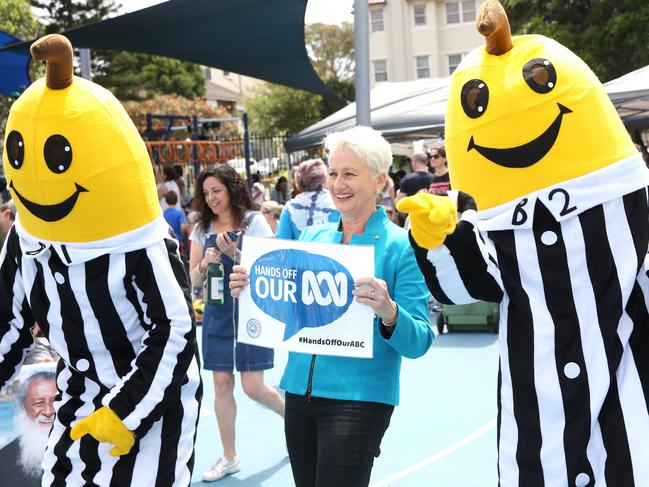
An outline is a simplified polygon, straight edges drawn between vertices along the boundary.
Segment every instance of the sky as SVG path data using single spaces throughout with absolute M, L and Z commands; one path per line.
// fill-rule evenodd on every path
M 308 0 L 305 18 L 305 23 L 309 24 L 318 22 L 330 24 L 339 24 L 344 21 L 353 22 L 353 18 L 352 9 L 354 0 Z M 155 4 L 162 3 L 162 0 L 118 0 L 123 6 L 124 11 L 128 12 L 141 9 Z

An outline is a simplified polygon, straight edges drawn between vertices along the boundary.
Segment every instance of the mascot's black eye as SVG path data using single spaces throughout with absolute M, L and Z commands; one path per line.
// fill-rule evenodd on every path
M 7 137 L 5 149 L 6 151 L 8 160 L 10 164 L 14 169 L 18 169 L 22 166 L 24 159 L 24 144 L 22 136 L 18 131 L 11 131 Z
M 56 134 L 49 137 L 45 143 L 44 150 L 44 156 L 46 164 L 51 171 L 58 174 L 66 171 L 70 167 L 72 160 L 72 150 L 71 145 L 67 139 L 61 135 Z
M 531 89 L 538 93 L 544 94 L 550 92 L 556 85 L 557 78 L 556 71 L 551 62 L 546 59 L 540 58 L 532 60 L 525 64 L 522 71 L 524 79 Z
M 485 82 L 479 79 L 473 79 L 464 84 L 461 93 L 461 102 L 464 112 L 471 118 L 478 118 L 486 111 L 489 98 L 489 91 Z

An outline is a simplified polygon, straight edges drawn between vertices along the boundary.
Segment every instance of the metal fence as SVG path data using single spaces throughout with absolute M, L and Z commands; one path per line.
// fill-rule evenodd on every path
M 235 168 L 239 167 L 236 161 L 244 158 L 244 140 L 242 136 L 233 138 L 220 138 L 216 140 L 176 141 L 146 141 L 147 149 L 151 158 L 152 162 L 164 165 L 185 165 L 198 163 L 205 166 L 216 163 L 228 162 Z M 258 135 L 251 135 L 249 139 L 253 174 L 258 171 L 263 176 L 267 176 L 274 172 L 280 172 L 288 170 L 293 165 L 292 156 L 284 148 L 285 136 L 277 135 L 264 136 Z

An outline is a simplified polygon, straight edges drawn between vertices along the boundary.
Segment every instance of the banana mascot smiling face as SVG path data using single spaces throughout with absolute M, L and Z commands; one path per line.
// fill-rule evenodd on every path
M 3 161 L 8 183 L 19 213 L 22 226 L 32 235 L 44 240 L 74 242 L 90 242 L 118 235 L 142 226 L 156 219 L 161 214 L 150 159 L 140 135 L 120 103 L 112 94 L 100 86 L 80 78 L 72 76 L 62 72 L 63 81 L 50 77 L 49 84 L 66 83 L 70 84 L 53 90 L 43 78 L 31 85 L 13 105 L 7 123 Z
M 474 196 L 480 210 L 488 209 L 542 188 L 592 172 L 637 152 L 615 109 L 598 79 L 585 63 L 564 46 L 543 36 L 528 35 L 511 38 L 510 44 L 503 44 L 492 38 L 484 48 L 476 49 L 464 58 L 452 77 L 446 121 L 446 145 L 452 186 Z

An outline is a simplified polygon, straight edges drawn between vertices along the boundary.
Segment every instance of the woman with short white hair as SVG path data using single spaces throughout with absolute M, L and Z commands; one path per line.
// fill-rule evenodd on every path
M 380 133 L 368 127 L 357 127 L 346 131 L 330 134 L 325 140 L 325 146 L 330 155 L 327 184 L 341 217 L 337 222 L 306 228 L 299 237 L 301 241 L 353 245 L 373 245 L 375 253 L 375 277 L 358 278 L 352 292 L 356 300 L 371 307 L 375 314 L 372 359 L 291 353 L 280 386 L 286 390 L 285 434 L 296 487 L 322 487 L 336 485 L 348 487 L 367 487 L 374 459 L 379 455 L 381 440 L 388 426 L 394 406 L 398 404 L 401 357 L 415 358 L 424 354 L 432 344 L 433 334 L 428 324 L 428 294 L 405 230 L 390 222 L 383 208 L 375 206 L 376 196 L 384 187 L 392 159 L 390 146 Z M 236 265 L 230 278 L 230 288 L 235 298 L 249 282 L 248 272 L 242 267 Z

